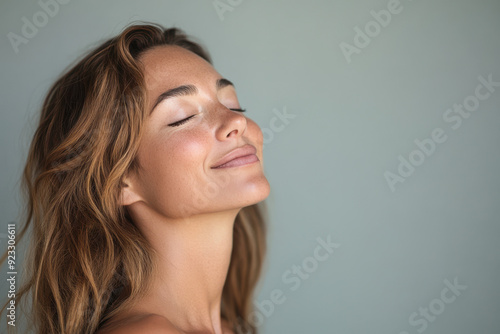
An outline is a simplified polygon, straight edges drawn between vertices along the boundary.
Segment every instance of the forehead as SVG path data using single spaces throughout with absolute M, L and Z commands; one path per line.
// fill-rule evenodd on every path
M 198 85 L 208 80 L 211 82 L 220 77 L 216 70 L 204 59 L 194 53 L 179 46 L 171 45 L 157 46 L 144 52 L 139 59 L 143 66 L 144 74 L 148 90 L 169 89 L 186 84 L 193 84 Z

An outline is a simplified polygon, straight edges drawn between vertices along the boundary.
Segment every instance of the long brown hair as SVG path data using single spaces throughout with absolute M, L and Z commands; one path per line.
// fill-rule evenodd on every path
M 126 172 L 138 168 L 136 157 L 143 124 L 146 118 L 145 105 L 146 94 L 144 76 L 137 58 L 147 49 L 160 45 L 177 45 L 189 50 L 212 63 L 209 54 L 177 28 L 166 29 L 156 24 L 139 24 L 130 26 L 117 36 L 108 40 L 87 54 L 53 84 L 43 103 L 40 120 L 31 143 L 21 181 L 25 204 L 22 212 L 24 225 L 17 238 L 18 242 L 31 225 L 29 253 L 24 265 L 27 273 L 26 280 L 16 296 L 16 301 L 31 296 L 30 324 L 41 334 L 50 333 L 72 334 L 93 333 L 130 305 L 133 300 L 148 288 L 147 279 L 154 268 L 151 246 L 135 225 L 123 206 L 118 204 L 121 181 Z M 257 333 L 257 328 L 250 317 L 253 310 L 252 296 L 262 270 L 266 247 L 266 204 L 262 202 L 241 209 L 235 220 L 232 256 L 222 296 L 221 317 L 229 322 L 235 332 Z M 7 252 L 0 260 L 5 262 Z M 7 301 L 0 313 L 6 309 Z

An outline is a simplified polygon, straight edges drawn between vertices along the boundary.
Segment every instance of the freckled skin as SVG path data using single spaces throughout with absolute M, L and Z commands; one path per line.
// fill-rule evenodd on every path
M 134 326 L 125 326 L 112 334 L 128 333 L 126 327 L 135 332 L 142 332 L 150 326 L 161 326 L 165 333 L 172 329 L 182 333 L 231 333 L 220 317 L 221 296 L 231 257 L 234 221 L 241 208 L 263 201 L 269 194 L 270 186 L 263 172 L 263 136 L 260 127 L 243 113 L 229 109 L 240 107 L 234 87 L 228 86 L 216 91 L 216 81 L 222 77 L 210 64 L 196 54 L 177 46 L 159 46 L 145 52 L 140 58 L 143 64 L 148 96 L 146 113 L 150 112 L 158 96 L 165 91 L 183 85 L 195 85 L 198 90 L 197 94 L 168 99 L 157 105 L 152 114 L 146 119 L 137 157 L 142 168 L 139 173 L 129 173 L 125 176 L 119 203 L 126 207 L 134 222 L 155 250 L 154 258 L 157 270 L 148 278 L 151 283 L 149 292 L 141 296 L 130 310 L 115 317 L 118 323 L 123 319 L 141 318 Z M 258 161 L 250 165 L 221 169 L 211 169 L 226 153 L 246 144 L 256 146 Z M 196 115 L 177 127 L 167 126 L 191 116 Z

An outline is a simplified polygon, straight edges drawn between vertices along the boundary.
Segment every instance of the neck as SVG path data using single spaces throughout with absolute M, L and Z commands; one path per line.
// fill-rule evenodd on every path
M 140 301 L 140 311 L 164 316 L 178 329 L 188 332 L 207 332 L 221 334 L 221 304 L 222 292 L 230 263 L 233 240 L 233 225 L 239 209 L 221 212 L 199 215 L 177 220 L 169 219 L 154 212 L 142 203 L 136 203 L 141 206 L 139 217 L 133 217 L 155 251 L 156 269 L 151 278 L 150 292 Z

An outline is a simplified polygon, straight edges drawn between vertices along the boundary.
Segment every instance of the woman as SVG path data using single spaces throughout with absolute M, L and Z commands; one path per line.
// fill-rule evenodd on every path
M 270 186 L 263 172 L 263 135 L 257 124 L 245 116 L 239 104 L 233 84 L 216 72 L 206 51 L 176 28 L 165 29 L 157 25 L 134 25 L 90 52 L 51 87 L 43 106 L 40 122 L 33 139 L 23 177 L 28 211 L 21 237 L 31 222 L 32 234 L 27 283 L 18 292 L 18 298 L 31 291 L 33 322 L 37 333 L 94 333 L 103 334 L 152 333 L 256 333 L 257 327 L 252 316 L 252 294 L 261 272 L 266 246 L 262 201 L 269 195 Z

